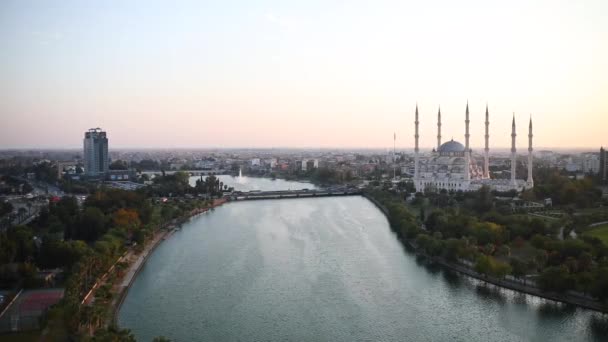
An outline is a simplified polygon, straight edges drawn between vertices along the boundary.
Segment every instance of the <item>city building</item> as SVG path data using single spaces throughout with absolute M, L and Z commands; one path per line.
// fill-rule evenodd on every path
M 601 146 L 599 160 L 600 160 L 599 167 L 599 173 L 600 179 L 603 184 L 608 184 L 608 158 L 607 151 L 602 147 Z
M 528 162 L 528 171 L 527 180 L 516 179 L 516 131 L 515 116 L 513 116 L 511 138 L 511 179 L 491 179 L 489 169 L 489 111 L 486 105 L 485 120 L 485 145 L 483 157 L 483 167 L 476 164 L 469 144 L 469 108 L 467 102 L 465 124 L 465 145 L 453 139 L 444 143 L 441 140 L 441 111 L 438 112 L 438 120 L 437 147 L 428 155 L 421 158 L 419 150 L 419 119 L 418 106 L 416 106 L 415 117 L 415 137 L 414 184 L 418 193 L 427 190 L 475 191 L 485 185 L 494 190 L 503 191 L 515 190 L 520 191 L 534 186 L 532 174 L 533 161 L 532 132 L 532 120 L 530 119 L 529 127 Z
M 600 169 L 600 162 L 599 155 L 596 153 L 585 153 L 581 155 L 582 159 L 582 171 L 587 174 L 591 174 L 596 175 L 599 173 Z
M 109 169 L 108 146 L 108 141 L 106 133 L 99 128 L 93 128 L 85 132 L 84 145 L 84 162 L 85 174 L 90 177 L 96 177 L 103 176 Z

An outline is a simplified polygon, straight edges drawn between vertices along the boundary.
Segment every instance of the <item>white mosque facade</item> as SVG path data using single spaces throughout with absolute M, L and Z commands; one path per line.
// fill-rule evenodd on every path
M 528 151 L 528 180 L 516 179 L 516 149 L 515 145 L 516 133 L 515 118 L 513 118 L 511 140 L 511 179 L 491 179 L 489 168 L 489 115 L 488 110 L 486 106 L 485 127 L 485 143 L 483 165 L 478 165 L 472 157 L 472 151 L 469 144 L 469 109 L 467 103 L 465 125 L 465 145 L 453 140 L 441 143 L 441 111 L 438 112 L 438 121 L 437 148 L 432 151 L 430 155 L 421 156 L 419 149 L 419 121 L 418 106 L 416 106 L 415 121 L 415 149 L 414 184 L 418 193 L 426 190 L 473 191 L 480 189 L 484 185 L 493 190 L 502 191 L 515 190 L 519 192 L 534 187 L 532 173 L 533 162 L 532 133 L 532 122 L 530 118 L 528 138 L 529 142 Z

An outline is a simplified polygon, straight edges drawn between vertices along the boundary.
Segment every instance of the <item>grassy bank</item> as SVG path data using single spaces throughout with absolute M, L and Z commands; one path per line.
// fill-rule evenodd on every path
M 607 247 L 608 245 L 608 224 L 604 224 L 593 228 L 593 229 L 587 231 L 583 234 L 585 235 L 597 238 L 601 240 Z

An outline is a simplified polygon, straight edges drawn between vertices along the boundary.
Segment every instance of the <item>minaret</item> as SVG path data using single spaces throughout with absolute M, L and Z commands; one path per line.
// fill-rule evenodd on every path
M 485 180 L 490 178 L 489 169 L 489 116 L 488 105 L 486 105 L 485 122 L 485 139 L 484 160 L 484 176 Z
M 437 125 L 438 129 L 437 142 L 437 150 L 438 152 L 441 145 L 441 125 L 442 127 L 441 120 L 441 113 L 440 108 L 439 106 L 438 117 L 438 121 Z
M 418 190 L 419 166 L 419 120 L 418 107 L 416 103 L 415 118 L 415 147 L 414 152 L 415 150 L 415 165 L 414 184 L 416 188 L 417 192 Z
M 516 185 L 516 126 L 515 122 L 514 113 L 513 114 L 512 128 L 512 132 L 511 137 L 512 137 L 511 152 L 511 185 L 515 187 Z
M 528 153 L 528 171 L 527 186 L 528 188 L 532 188 L 534 186 L 533 175 L 533 128 L 531 116 L 530 117 L 529 128 L 529 132 L 528 136 L 529 140 Z
M 465 171 L 465 180 L 470 180 L 470 153 L 469 136 L 470 138 L 469 129 L 469 111 L 468 100 L 467 102 L 466 109 L 465 130 L 465 158 L 466 162 Z
M 468 102 L 467 100 L 466 110 L 465 129 L 465 148 L 466 152 L 469 152 L 470 147 L 469 144 L 469 136 L 470 138 L 469 129 L 469 121 L 470 123 L 469 116 L 469 109 Z

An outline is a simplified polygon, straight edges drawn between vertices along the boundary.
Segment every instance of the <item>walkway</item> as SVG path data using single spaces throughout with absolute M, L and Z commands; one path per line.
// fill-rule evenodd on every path
M 313 190 L 306 190 L 272 191 L 261 191 L 239 192 L 233 193 L 230 197 L 231 200 L 251 200 L 274 199 L 287 199 L 300 198 L 323 197 L 346 196 L 353 196 L 362 194 L 361 190 L 357 189 L 332 190 L 318 189 Z

